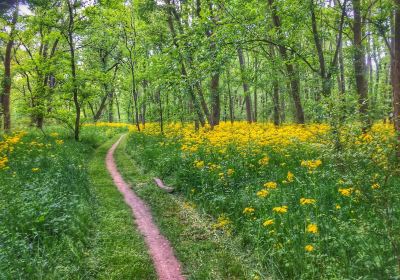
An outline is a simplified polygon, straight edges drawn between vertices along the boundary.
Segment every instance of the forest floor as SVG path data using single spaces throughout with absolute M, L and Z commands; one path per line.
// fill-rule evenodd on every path
M 392 153 L 393 130 L 385 124 L 376 124 L 369 133 L 360 135 L 355 128 L 341 131 L 340 151 L 327 125 L 286 125 L 276 129 L 273 125 L 239 123 L 221 124 L 217 129 L 194 132 L 193 128 L 170 124 L 164 135 L 159 135 L 157 126 L 150 124 L 140 134 L 126 124 L 101 124 L 84 126 L 80 142 L 74 141 L 65 129 L 55 126 L 41 132 L 34 129 L 1 136 L 0 148 L 0 279 L 136 279 L 141 280 L 164 279 L 212 280 L 241 279 L 365 279 L 365 275 L 372 279 L 397 279 L 398 272 L 392 244 L 400 244 L 399 236 L 392 233 L 399 231 L 400 180 Z M 154 177 L 160 178 L 176 191 L 168 193 L 155 185 Z

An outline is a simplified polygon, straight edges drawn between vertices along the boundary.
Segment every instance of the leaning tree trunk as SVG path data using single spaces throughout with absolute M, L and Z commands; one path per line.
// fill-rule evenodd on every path
M 285 63 L 286 69 L 289 77 L 290 83 L 290 88 L 293 101 L 295 106 L 296 122 L 300 124 L 304 124 L 305 120 L 303 108 L 301 103 L 300 94 L 300 80 L 298 75 L 293 64 L 290 60 L 288 56 L 286 48 L 282 44 L 278 48 L 281 56 Z M 281 25 L 281 21 L 276 8 L 274 0 L 268 0 L 270 6 L 272 10 L 272 18 L 274 26 L 278 29 L 278 34 L 280 38 L 282 38 L 281 29 L 280 31 Z

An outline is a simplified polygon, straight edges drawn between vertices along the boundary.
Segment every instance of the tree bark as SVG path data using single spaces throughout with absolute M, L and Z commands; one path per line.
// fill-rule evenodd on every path
M 211 125 L 212 127 L 219 124 L 220 120 L 220 113 L 221 109 L 219 88 L 220 72 L 219 65 L 215 65 L 211 77 L 210 89 L 211 97 L 211 108 L 212 112 L 211 119 Z M 206 35 L 210 41 L 210 49 L 211 58 L 214 62 L 217 57 L 217 46 L 214 38 L 213 37 L 214 32 L 211 26 L 207 32 L 206 30 Z M 211 17 L 211 20 L 214 24 L 215 20 L 215 17 L 213 13 L 212 3 L 210 1 L 209 6 L 208 4 Z M 197 2 L 198 8 L 200 4 L 199 0 Z
M 19 0 L 17 0 L 15 5 L 15 9 L 13 13 L 11 24 L 10 37 L 9 41 L 7 42 L 5 55 L 4 62 L 4 69 L 3 88 L 3 92 L 1 98 L 2 111 L 4 118 L 4 129 L 7 133 L 11 128 L 11 118 L 10 103 L 11 85 L 12 81 L 11 74 L 11 66 L 12 50 L 14 43 L 15 29 L 18 18 L 19 4 Z
M 74 135 L 75 141 L 79 141 L 80 127 L 80 114 L 81 110 L 80 105 L 78 98 L 78 90 L 76 70 L 75 51 L 75 44 L 73 36 L 75 25 L 73 8 L 74 4 L 70 4 L 70 0 L 67 0 L 68 9 L 69 13 L 69 20 L 67 33 L 70 56 L 70 63 L 72 79 L 72 84 L 73 100 L 75 108 L 75 112 Z
M 254 115 L 253 116 L 253 121 L 256 122 L 257 122 L 258 116 L 258 101 L 257 90 L 258 72 L 258 58 L 256 55 L 254 61 L 255 72 L 254 72 L 255 77 L 255 81 L 253 97 L 254 110 L 253 111 Z
M 393 112 L 394 116 L 393 117 L 395 129 L 398 134 L 398 138 L 400 141 L 400 0 L 395 0 L 394 3 L 396 5 L 395 9 L 394 30 L 395 35 L 393 39 L 394 41 L 394 51 L 393 49 L 394 57 L 392 58 L 393 62 L 392 77 L 393 99 Z M 400 146 L 398 149 L 398 156 L 400 156 Z
M 237 50 L 239 61 L 242 78 L 243 87 L 245 98 L 246 111 L 246 115 L 248 123 L 252 123 L 253 122 L 252 115 L 252 109 L 251 98 L 245 72 L 245 63 L 242 49 L 239 47 Z
M 358 94 L 359 111 L 361 119 L 363 123 L 363 128 L 364 132 L 369 126 L 368 109 L 368 83 L 365 59 L 365 49 L 362 42 L 363 38 L 363 25 L 361 13 L 361 0 L 352 0 L 353 4 L 354 17 L 353 28 L 353 36 L 354 53 L 353 64 L 355 76 L 356 86 L 356 90 Z
M 304 124 L 305 120 L 303 108 L 301 103 L 300 94 L 300 81 L 297 73 L 293 64 L 289 60 L 286 48 L 282 44 L 278 48 L 282 58 L 284 61 L 289 78 L 290 82 L 290 86 L 292 98 L 295 106 L 295 112 L 296 122 L 300 124 Z M 282 37 L 280 29 L 281 27 L 281 22 L 276 9 L 275 5 L 274 0 L 268 0 L 269 4 L 272 9 L 272 17 L 274 26 L 278 29 L 278 33 L 279 37 Z
M 273 94 L 274 112 L 274 123 L 277 127 L 280 123 L 280 112 L 279 93 L 279 84 L 276 78 L 273 82 Z

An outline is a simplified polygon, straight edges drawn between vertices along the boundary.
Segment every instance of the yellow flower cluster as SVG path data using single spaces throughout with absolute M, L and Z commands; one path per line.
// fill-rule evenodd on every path
M 309 224 L 307 227 L 307 232 L 313 234 L 319 233 L 318 232 L 318 226 L 315 224 Z
M 255 209 L 251 207 L 246 207 L 245 209 L 244 207 L 243 213 L 246 214 L 250 214 L 254 213 Z
M 376 190 L 380 188 L 380 185 L 377 183 L 375 183 L 370 187 L 374 190 Z
M 311 245 L 309 244 L 305 246 L 305 251 L 310 252 L 312 252 L 314 249 L 315 248 Z
M 263 158 L 258 161 L 259 164 L 263 166 L 268 165 L 269 161 L 269 157 L 268 156 L 264 156 Z
M 351 196 L 352 192 L 353 194 L 354 188 L 350 188 L 352 187 L 348 188 L 339 188 L 338 192 L 343 196 L 347 197 Z
M 263 223 L 263 226 L 266 227 L 274 224 L 274 220 L 272 219 L 267 219 L 269 220 L 265 220 Z
M 5 156 L 1 158 L 0 159 L 0 169 L 1 169 L 5 168 L 7 163 L 8 163 L 8 158 L 9 157 Z
M 12 135 L 8 136 L 9 135 L 4 135 L 2 141 L 0 141 L 0 170 L 6 168 L 9 161 L 9 154 L 13 152 L 15 147 L 18 143 L 22 142 L 22 139 L 26 134 L 25 130 L 20 132 L 17 132 Z
M 274 207 L 272 210 L 277 213 L 282 214 L 286 213 L 288 210 L 288 206 L 281 206 L 277 207 Z
M 282 148 L 299 142 L 304 143 L 315 143 L 319 141 L 321 137 L 329 131 L 329 126 L 325 124 L 316 124 L 302 125 L 290 124 L 277 127 L 270 123 L 259 123 L 249 124 L 243 121 L 239 121 L 232 124 L 229 122 L 223 122 L 212 130 L 207 126 L 196 132 L 193 124 L 170 123 L 165 125 L 165 136 L 168 138 L 176 138 L 181 140 L 182 150 L 187 151 L 197 150 L 198 145 L 206 143 L 210 146 L 217 147 L 223 152 L 226 147 L 233 144 L 238 148 L 243 150 L 250 144 L 254 147 L 263 147 L 267 146 L 281 149 Z M 160 132 L 158 123 L 148 123 L 143 130 L 145 134 L 152 135 L 157 134 Z M 127 124 L 117 124 L 97 123 L 97 126 L 126 127 L 131 131 L 137 130 L 134 126 Z M 266 156 L 259 161 L 259 165 L 267 165 L 270 159 Z
M 265 183 L 264 186 L 265 188 L 270 189 L 276 189 L 277 187 L 277 183 L 272 181 Z
M 263 189 L 259 191 L 255 194 L 259 197 L 265 198 L 269 193 L 267 190 Z
M 302 205 L 315 204 L 316 200 L 315 199 L 307 198 L 301 198 L 300 200 L 300 204 Z
M 204 161 L 197 161 L 197 159 L 194 163 L 194 165 L 195 167 L 200 169 L 204 167 L 205 163 L 204 165 Z
M 316 160 L 305 160 L 301 161 L 301 166 L 306 167 L 307 167 L 309 171 L 312 171 L 319 167 L 322 163 L 322 161 L 318 159 Z
M 294 174 L 289 171 L 288 170 L 287 177 L 287 182 L 293 182 L 294 180 Z
M 219 216 L 216 223 L 211 226 L 215 229 L 221 229 L 226 230 L 229 225 L 232 224 L 232 221 L 227 217 L 223 214 Z

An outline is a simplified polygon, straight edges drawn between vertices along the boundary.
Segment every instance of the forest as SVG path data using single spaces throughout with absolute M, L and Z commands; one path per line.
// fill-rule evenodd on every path
M 398 279 L 400 275 L 400 27 L 400 0 L 9 0 L 0 1 L 0 279 L 158 279 L 162 280 L 205 279 Z

